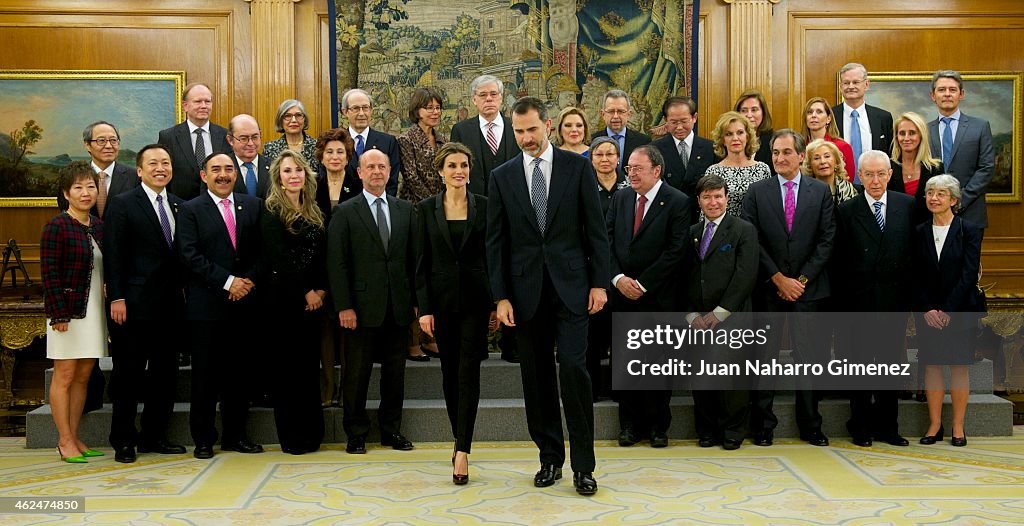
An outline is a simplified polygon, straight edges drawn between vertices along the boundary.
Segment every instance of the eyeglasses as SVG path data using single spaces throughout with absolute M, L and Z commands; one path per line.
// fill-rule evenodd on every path
M 861 172 L 858 176 L 863 180 L 879 180 L 883 179 L 889 175 L 888 171 L 883 172 Z
M 368 105 L 364 105 L 360 106 L 349 106 L 346 110 L 356 113 L 368 113 L 372 111 L 372 106 Z
M 624 172 L 629 175 L 634 173 L 639 174 L 653 167 L 638 165 L 627 165 L 623 167 Z
M 232 136 L 235 140 L 243 144 L 254 143 L 258 142 L 262 136 L 259 134 L 255 134 L 250 136 Z
M 484 91 L 475 92 L 475 96 L 480 98 L 485 99 L 497 98 L 501 96 L 501 92 L 495 91 L 484 92 Z
M 624 115 L 628 114 L 630 110 L 616 109 L 613 109 L 609 110 L 602 110 L 603 113 L 611 115 Z
M 843 81 L 841 83 L 841 87 L 859 86 L 861 85 L 866 81 L 862 79 L 861 80 Z
M 97 139 L 93 139 L 88 142 L 94 143 L 101 147 L 103 147 L 109 144 L 112 146 L 117 146 L 120 141 L 116 138 L 101 138 Z
M 426 106 L 422 108 L 429 112 L 439 112 L 443 109 L 442 108 L 441 106 Z
M 298 121 L 304 120 L 305 116 L 303 113 L 287 113 L 282 116 L 282 121 L 289 121 L 293 120 Z

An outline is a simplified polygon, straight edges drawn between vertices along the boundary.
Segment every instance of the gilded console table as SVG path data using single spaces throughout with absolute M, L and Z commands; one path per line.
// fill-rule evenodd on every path
M 42 299 L 41 288 L 37 287 L 0 288 L 0 374 L 0 409 L 10 408 L 14 400 L 13 390 L 13 376 L 15 361 L 15 351 L 29 346 L 35 338 L 42 337 L 46 335 L 46 322 Z

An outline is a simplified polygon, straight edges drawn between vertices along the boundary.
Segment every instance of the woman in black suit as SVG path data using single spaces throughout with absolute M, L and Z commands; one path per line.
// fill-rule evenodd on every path
M 928 128 L 923 118 L 915 112 L 905 112 L 895 120 L 893 134 L 894 138 L 891 156 L 891 167 L 893 172 L 886 189 L 915 196 L 914 222 L 918 224 L 932 218 L 925 202 L 925 188 L 927 183 L 933 176 L 945 173 L 945 169 L 940 159 L 932 158 L 929 146 Z
M 316 175 L 309 168 L 301 154 L 284 149 L 270 167 L 270 180 L 265 213 L 260 216 L 270 285 L 266 311 L 272 327 L 268 332 L 273 339 L 272 348 L 289 356 L 277 362 L 278 376 L 273 397 L 275 421 L 282 451 L 297 455 L 318 450 L 323 438 L 324 428 L 319 389 L 319 339 L 320 313 L 327 290 L 326 263 L 326 240 L 324 218 L 315 201 Z
M 759 140 L 759 148 L 753 160 L 762 162 L 772 167 L 771 150 L 771 140 L 773 133 L 773 127 L 772 118 L 763 94 L 757 90 L 746 90 L 738 97 L 734 106 L 733 110 L 745 116 L 752 125 Z
M 969 393 L 968 367 L 973 363 L 975 330 L 979 311 L 983 311 L 978 284 L 983 231 L 972 223 L 954 215 L 953 210 L 960 200 L 961 192 L 958 180 L 950 175 L 943 174 L 931 178 L 926 184 L 925 199 L 932 218 L 917 227 L 914 247 L 916 288 L 915 324 L 918 332 L 919 364 L 925 367 L 925 386 L 931 426 L 919 442 L 928 445 L 942 440 L 943 432 L 941 417 L 945 389 L 942 366 L 950 366 L 950 391 L 953 415 L 951 441 L 953 446 L 966 446 L 964 422 Z
M 472 160 L 470 150 L 460 143 L 447 143 L 440 147 L 434 159 L 434 168 L 443 180 L 444 188 L 440 193 L 422 200 L 417 206 L 418 240 L 417 289 L 420 328 L 427 334 L 436 338 L 442 366 L 443 388 L 449 418 L 456 441 L 452 459 L 454 484 L 468 483 L 468 460 L 480 394 L 480 361 L 486 357 L 488 325 L 494 306 L 490 295 L 485 260 L 486 214 L 486 197 L 469 193 L 467 188 Z

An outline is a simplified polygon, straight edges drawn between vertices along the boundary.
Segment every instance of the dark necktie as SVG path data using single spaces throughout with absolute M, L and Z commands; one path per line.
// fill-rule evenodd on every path
M 614 134 L 610 137 L 618 143 L 620 155 L 619 156 L 618 165 L 620 168 L 623 164 L 628 163 L 628 159 L 624 159 L 624 155 L 622 155 L 624 148 L 624 144 L 623 135 L 619 134 Z
M 689 155 L 689 147 L 685 141 L 680 141 L 678 148 L 680 159 L 684 170 L 687 168 Z
M 715 223 L 711 221 L 708 221 L 698 248 L 699 257 L 703 261 L 705 258 L 713 236 L 713 231 L 715 227 Z
M 635 215 L 633 228 L 633 232 L 634 238 L 638 231 L 641 224 L 644 216 L 645 206 L 647 202 L 647 199 L 645 195 L 640 195 L 639 197 Z
M 546 221 L 547 189 L 543 173 L 540 168 L 541 158 L 536 158 L 533 162 L 531 198 L 531 202 L 535 210 L 536 217 L 540 232 L 543 236 L 546 228 Z
M 379 197 L 375 200 L 376 210 L 376 220 L 382 243 L 386 252 L 388 251 L 390 234 L 386 216 L 383 207 L 384 198 Z
M 163 202 L 163 195 L 158 195 L 156 198 L 158 213 L 158 217 L 165 240 L 169 248 L 173 246 L 173 240 L 169 220 Z
M 196 136 L 194 149 L 195 153 L 196 164 L 201 168 L 204 161 L 207 155 L 203 138 L 203 131 L 201 128 L 197 128 L 194 132 Z
M 356 135 L 356 143 L 355 147 L 356 157 L 361 156 L 364 151 L 365 146 L 362 135 Z
M 882 207 L 883 203 L 881 201 L 877 201 L 873 204 L 874 208 L 874 214 L 876 222 L 882 232 L 884 232 L 885 226 L 885 221 L 884 217 L 882 213 Z
M 949 171 L 953 141 L 953 136 L 951 126 L 953 119 L 950 117 L 941 117 L 941 122 L 946 125 L 942 134 L 941 143 L 941 152 L 943 164 L 948 173 Z
M 242 164 L 246 171 L 245 178 L 245 184 L 247 192 L 251 196 L 256 196 L 257 192 L 256 188 L 257 186 L 256 176 L 254 170 L 254 166 L 252 162 L 246 162 Z

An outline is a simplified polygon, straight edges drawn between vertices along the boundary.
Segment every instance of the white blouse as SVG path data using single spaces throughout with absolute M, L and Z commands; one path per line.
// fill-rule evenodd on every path
M 937 258 L 941 259 L 941 252 L 949 232 L 950 225 L 940 226 L 932 224 L 932 228 Z

